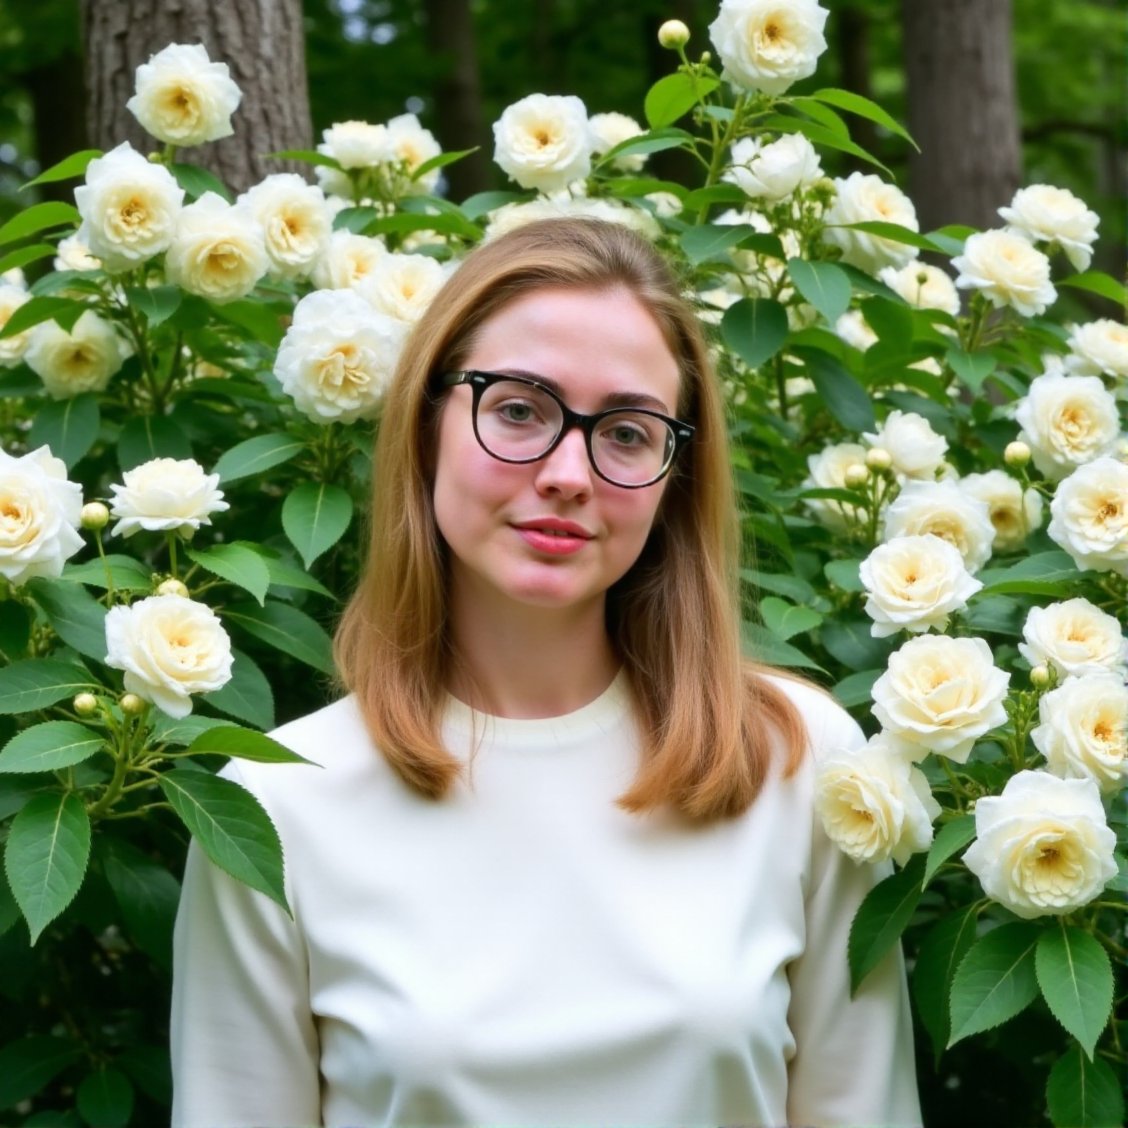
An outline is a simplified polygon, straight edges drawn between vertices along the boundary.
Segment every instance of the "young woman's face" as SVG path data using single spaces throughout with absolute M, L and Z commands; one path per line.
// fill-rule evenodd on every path
M 541 461 L 516 465 L 496 460 L 479 445 L 472 427 L 472 389 L 464 385 L 450 389 L 440 417 L 434 498 L 436 523 L 450 550 L 454 599 L 486 617 L 512 613 L 514 608 L 549 608 L 602 614 L 605 592 L 632 566 L 645 544 L 668 479 L 638 489 L 623 489 L 595 475 L 581 429 L 569 430 L 555 450 Z M 645 406 L 671 417 L 677 414 L 680 370 L 655 320 L 627 289 L 591 290 L 544 288 L 510 302 L 483 324 L 461 368 L 535 378 L 553 387 L 569 409 L 587 414 L 613 406 Z

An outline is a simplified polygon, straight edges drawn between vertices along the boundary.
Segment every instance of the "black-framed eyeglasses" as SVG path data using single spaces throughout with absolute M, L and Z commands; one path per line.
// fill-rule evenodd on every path
M 479 445 L 491 456 L 506 463 L 531 463 L 548 457 L 573 427 L 582 429 L 591 466 L 599 477 L 616 486 L 631 489 L 652 485 L 668 473 L 677 455 L 694 434 L 695 427 L 645 407 L 615 407 L 592 414 L 575 413 L 554 391 L 534 380 L 502 373 L 465 370 L 442 373 L 438 382 L 443 389 L 466 383 L 472 390 L 472 426 Z

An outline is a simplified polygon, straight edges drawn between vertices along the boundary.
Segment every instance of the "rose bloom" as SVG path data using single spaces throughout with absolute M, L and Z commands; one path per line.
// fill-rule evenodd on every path
M 1128 577 L 1128 465 L 1111 457 L 1103 457 L 1081 466 L 1059 485 L 1051 502 L 1051 521 L 1047 531 L 1049 536 L 1073 558 L 1079 569 L 1091 568 L 1100 571 L 1112 571 Z
M 1048 772 L 1026 770 L 1009 778 L 1000 796 L 981 797 L 975 805 L 976 840 L 963 856 L 964 863 L 978 877 L 986 895 L 1024 919 L 1069 913 L 1093 900 L 1118 871 L 1113 855 L 1117 837 L 1108 826 L 1097 787 L 1091 779 L 1061 779 Z
M 103 264 L 75 234 L 61 240 L 57 247 L 57 253 L 52 264 L 56 271 L 69 271 L 86 272 L 101 269 Z
M 724 179 L 738 185 L 749 197 L 774 201 L 786 199 L 798 190 L 811 185 L 821 178 L 823 174 L 818 155 L 809 141 L 800 133 L 785 135 L 767 144 L 758 138 L 743 138 L 733 145 L 730 157 L 731 167 L 724 175 Z
M 379 312 L 352 290 L 317 291 L 304 297 L 295 307 L 293 321 L 278 349 L 274 371 L 285 392 L 293 398 L 297 409 L 316 423 L 349 422 L 376 415 L 396 366 L 406 335 L 407 325 Z
M 1111 671 L 1123 675 L 1128 669 L 1128 639 L 1123 634 L 1119 621 L 1084 598 L 1076 597 L 1044 607 L 1034 607 L 1028 613 L 1023 630 L 1024 643 L 1019 643 L 1019 651 L 1032 666 L 1043 664 L 1053 667 L 1061 676 L 1074 676 Z
M 617 145 L 634 137 L 641 135 L 644 131 L 639 123 L 628 115 L 616 112 L 593 114 L 589 120 L 589 127 L 593 141 L 592 155 L 603 155 Z M 640 172 L 647 159 L 648 153 L 628 153 L 613 160 L 610 165 L 616 169 L 628 172 Z
M 615 200 L 601 198 L 591 199 L 581 198 L 561 200 L 538 198 L 531 201 L 508 204 L 491 212 L 485 234 L 486 241 L 537 220 L 581 216 L 621 224 L 648 238 L 658 238 L 660 228 L 652 215 L 641 208 Z
M 1021 483 L 1004 471 L 996 469 L 982 473 L 969 474 L 958 480 L 958 486 L 963 493 L 986 504 L 995 535 L 992 550 L 1002 552 L 1017 550 L 1024 545 L 1028 534 L 1042 526 L 1043 502 L 1038 490 L 1031 488 L 1023 489 Z
M 409 177 L 425 162 L 442 154 L 441 147 L 431 132 L 423 127 L 415 114 L 405 113 L 389 120 L 386 126 L 386 161 L 395 162 L 403 166 Z M 436 167 L 416 180 L 406 180 L 400 187 L 409 194 L 426 194 L 432 192 L 438 183 L 441 171 Z
M 982 638 L 954 638 L 943 635 L 921 635 L 906 642 L 889 657 L 888 667 L 873 686 L 873 713 L 884 729 L 915 747 L 915 758 L 922 758 L 930 752 L 947 757 L 958 763 L 966 763 L 976 739 L 1007 721 L 1005 702 L 1010 675 L 994 666 L 991 649 Z
M 32 329 L 28 328 L 7 338 L 0 338 L 0 367 L 13 368 L 21 363 L 30 341 Z M 10 284 L 0 284 L 0 330 L 4 327 L 18 308 L 31 300 L 31 295 L 24 290 Z
M 878 338 L 859 310 L 848 310 L 839 317 L 834 327 L 834 332 L 839 338 L 852 347 L 860 351 L 864 352 L 877 342 Z
M 27 288 L 26 279 L 22 270 L 18 267 L 14 267 L 0 273 L 0 285 L 11 286 L 25 292 Z
M 239 197 L 238 201 L 261 226 L 265 237 L 265 248 L 271 264 L 271 273 L 286 278 L 306 277 L 325 253 L 332 230 L 332 217 L 321 189 L 306 182 L 301 176 L 291 173 L 271 174 Z
M 356 292 L 372 305 L 374 309 L 396 320 L 410 325 L 419 319 L 446 280 L 447 272 L 439 262 L 429 256 L 393 253 L 388 253 L 378 260 L 372 270 L 356 284 Z
M 71 398 L 84 393 L 104 391 L 112 376 L 119 371 L 129 351 L 111 323 L 101 318 L 91 310 L 87 310 L 77 320 L 69 334 L 53 321 L 42 322 L 33 327 L 25 356 L 28 366 L 40 377 L 48 394 L 56 400 Z
M 1079 677 L 1072 676 L 1039 699 L 1040 725 L 1031 731 L 1032 742 L 1045 758 L 1049 772 L 1064 778 L 1093 779 L 1102 793 L 1116 792 L 1128 779 L 1128 689 L 1121 673 L 1102 670 Z
M 916 413 L 893 410 L 886 418 L 877 433 L 864 433 L 863 437 L 871 447 L 878 447 L 888 452 L 892 459 L 892 468 L 897 474 L 910 478 L 933 479 L 948 448 L 947 440 L 935 432 L 925 418 Z
M 107 654 L 104 660 L 109 667 L 124 670 L 124 689 L 152 703 L 174 719 L 187 716 L 192 710 L 191 694 L 217 690 L 230 680 L 233 659 L 230 640 L 218 617 L 208 606 L 176 594 L 150 596 L 128 606 L 121 605 L 111 608 L 105 619 Z
M 933 797 L 923 773 L 911 763 L 900 745 L 884 733 L 871 738 L 861 750 L 832 752 L 817 766 L 815 807 L 828 837 L 856 862 L 879 863 L 891 858 L 902 866 L 913 853 L 927 850 L 932 841 L 932 822 L 942 810 Z
M 185 192 L 165 167 L 151 162 L 124 142 L 108 153 L 91 161 L 86 170 L 84 184 L 75 189 L 75 201 L 82 220 L 76 236 L 110 273 L 133 268 L 167 249 L 174 235 Z
M 962 254 L 952 259 L 952 266 L 959 271 L 955 284 L 959 289 L 974 289 L 984 294 L 996 308 L 1010 306 L 1025 317 L 1040 315 L 1056 300 L 1057 292 L 1050 279 L 1050 263 L 1048 258 L 1021 236 L 1005 230 L 991 230 L 968 236 Z
M 190 293 L 221 303 L 244 297 L 251 292 L 270 267 L 263 229 L 245 207 L 230 205 L 215 193 L 208 192 L 182 210 L 174 239 L 167 252 L 165 263 L 168 279 Z
M 125 472 L 122 483 L 109 486 L 114 497 L 110 513 L 120 519 L 110 532 L 128 537 L 139 531 L 176 531 L 188 537 L 202 524 L 210 524 L 210 514 L 227 510 L 229 506 L 219 488 L 219 474 L 206 474 L 201 464 L 192 459 L 156 458 Z
M 332 157 L 344 170 L 374 167 L 388 159 L 387 126 L 351 120 L 334 124 L 322 132 L 323 142 L 316 147 L 319 153 Z
M 823 32 L 829 13 L 813 0 L 722 0 L 718 15 L 707 31 L 724 67 L 725 78 L 742 87 L 775 95 L 782 94 L 794 83 L 813 74 L 819 57 L 828 47 Z
M 825 488 L 846 489 L 846 472 L 852 466 L 865 464 L 866 450 L 859 443 L 830 444 L 817 454 L 808 456 L 807 461 L 809 474 L 802 485 L 803 489 Z M 864 510 L 844 502 L 822 498 L 804 499 L 803 503 L 821 524 L 833 530 L 847 530 L 864 517 Z
M 337 230 L 332 233 L 321 257 L 313 269 L 312 282 L 320 289 L 342 289 L 354 287 L 372 272 L 380 261 L 389 253 L 381 240 L 352 233 L 346 230 Z
M 958 550 L 948 542 L 930 534 L 899 537 L 876 547 L 860 565 L 860 576 L 867 593 L 866 612 L 872 619 L 871 636 L 886 637 L 902 630 L 920 634 L 930 629 L 945 630 L 951 613 L 964 609 L 969 598 L 982 588 L 982 584 L 970 575 Z
M 1050 480 L 1057 481 L 1071 473 L 1076 467 L 1113 451 L 1120 433 L 1116 400 L 1098 377 L 1043 374 L 1032 381 L 1026 394 L 1017 405 L 1014 417 L 1022 429 L 1019 438 L 1030 446 L 1035 467 Z
M 1091 261 L 1093 245 L 1096 241 L 1099 216 L 1068 190 L 1045 184 L 1037 184 L 1018 190 L 1009 206 L 999 208 L 998 213 L 1008 224 L 1008 229 L 1034 242 L 1043 242 L 1061 247 L 1074 269 L 1079 272 L 1087 270 Z
M 947 273 L 936 266 L 919 262 L 910 262 L 900 267 L 887 266 L 879 272 L 878 278 L 909 304 L 919 309 L 936 309 L 956 317 L 960 310 L 960 298 L 954 283 Z
M 82 547 L 83 541 L 77 530 L 81 522 L 82 492 L 78 485 L 68 480 L 66 467 L 62 460 L 53 456 L 46 445 L 16 458 L 0 448 L 0 573 L 15 587 L 36 576 L 59 577 L 64 563 Z
M 1098 376 L 1104 374 L 1128 381 L 1128 327 L 1110 319 L 1099 319 L 1072 327 L 1068 340 L 1070 354 L 1064 363 L 1073 374 Z
M 585 178 L 590 171 L 593 139 L 589 128 L 586 108 L 579 97 L 537 94 L 530 95 L 507 107 L 493 127 L 495 142 L 494 160 L 508 176 L 522 186 L 547 192 L 567 187 L 572 181 Z
M 887 266 L 902 266 L 919 255 L 918 249 L 895 241 L 837 225 L 876 221 L 895 224 L 919 232 L 919 223 L 913 202 L 898 188 L 883 181 L 876 175 L 854 172 L 844 179 L 833 179 L 836 195 L 823 217 L 826 224 L 823 240 L 842 249 L 842 261 L 874 275 Z
M 885 511 L 883 540 L 888 541 L 896 537 L 932 533 L 952 543 L 960 552 L 969 571 L 977 572 L 990 557 L 995 537 L 995 530 L 990 518 L 987 504 L 961 491 L 957 482 L 950 480 L 931 482 L 908 479 L 903 483 L 901 492 Z

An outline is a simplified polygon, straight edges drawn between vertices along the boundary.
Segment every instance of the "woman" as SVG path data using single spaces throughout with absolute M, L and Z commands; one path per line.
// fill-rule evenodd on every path
M 850 919 L 875 877 L 835 851 L 812 817 L 813 760 L 821 751 L 862 742 L 858 727 L 822 692 L 741 660 L 736 586 L 738 532 L 721 403 L 698 326 L 664 263 L 645 242 L 620 227 L 583 220 L 553 220 L 521 228 L 473 252 L 435 300 L 409 342 L 380 424 L 368 566 L 337 633 L 337 660 L 350 695 L 274 735 L 322 767 L 236 764 L 226 770 L 259 796 L 283 837 L 292 921 L 274 903 L 227 878 L 192 849 L 178 922 L 173 1024 L 177 1124 L 381 1124 L 919 1124 L 906 989 L 898 954 L 849 998 L 846 947 Z

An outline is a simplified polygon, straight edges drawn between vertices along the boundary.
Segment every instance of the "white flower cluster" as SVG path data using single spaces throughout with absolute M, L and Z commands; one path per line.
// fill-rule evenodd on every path
M 431 193 L 439 183 L 440 171 L 437 167 L 421 173 L 422 165 L 441 155 L 441 148 L 432 133 L 421 125 L 416 115 L 407 112 L 381 124 L 353 120 L 335 123 L 323 132 L 317 151 L 335 161 L 338 167 L 318 166 L 316 171 L 320 184 L 326 193 L 354 201 L 377 195 L 386 198 L 405 195 Z

